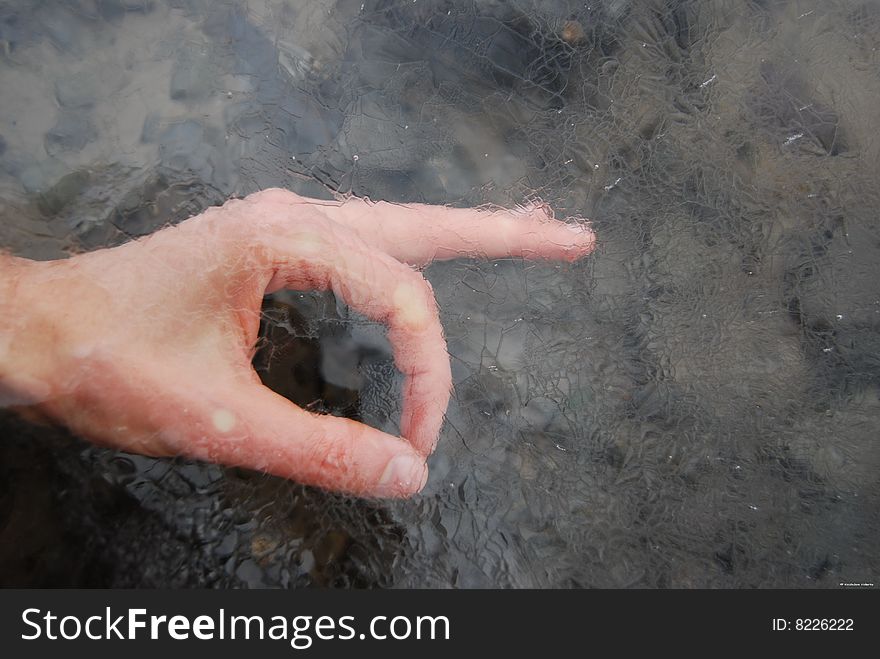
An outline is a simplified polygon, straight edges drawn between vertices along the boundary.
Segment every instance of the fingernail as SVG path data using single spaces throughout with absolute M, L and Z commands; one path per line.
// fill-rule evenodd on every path
M 379 488 L 389 494 L 412 493 L 420 491 L 427 481 L 428 471 L 423 459 L 406 455 L 398 455 L 389 461 L 379 481 Z

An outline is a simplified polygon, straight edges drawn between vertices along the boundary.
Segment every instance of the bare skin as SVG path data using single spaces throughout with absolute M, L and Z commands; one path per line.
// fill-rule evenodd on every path
M 593 251 L 594 235 L 585 225 L 554 221 L 543 208 L 492 211 L 367 202 L 363 200 L 319 201 L 274 188 L 232 201 L 140 240 L 60 261 L 36 262 L 7 256 L 0 258 L 0 404 L 50 419 L 97 443 L 151 456 L 183 456 L 260 470 L 315 486 L 362 496 L 407 497 L 421 490 L 427 479 L 426 459 L 436 445 L 451 390 L 450 364 L 432 288 L 415 268 L 436 259 L 516 257 L 573 261 Z M 351 420 L 309 413 L 263 386 L 252 367 L 263 295 L 282 288 L 331 291 L 357 311 L 387 326 L 397 368 L 405 375 L 400 438 Z

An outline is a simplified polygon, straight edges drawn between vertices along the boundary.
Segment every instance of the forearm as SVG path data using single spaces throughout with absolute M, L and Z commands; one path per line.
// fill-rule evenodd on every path
M 47 399 L 51 393 L 47 376 L 47 337 L 43 329 L 42 312 L 31 303 L 32 280 L 40 266 L 37 262 L 0 252 L 0 407 L 31 405 Z

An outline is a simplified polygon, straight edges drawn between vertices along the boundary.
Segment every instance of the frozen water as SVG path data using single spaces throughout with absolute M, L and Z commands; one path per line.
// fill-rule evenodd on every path
M 565 0 L 284 1 L 80 1 L 65 3 L 4 2 L 0 18 L 0 246 L 34 258 L 55 258 L 141 236 L 227 198 L 275 185 L 326 198 L 333 191 L 396 201 L 512 205 L 538 196 L 564 215 L 591 217 L 600 240 L 595 255 L 574 265 L 454 261 L 428 267 L 449 345 L 456 390 L 424 494 L 407 503 L 354 500 L 242 470 L 117 454 L 4 416 L 0 486 L 0 583 L 7 585 L 492 586 L 829 587 L 880 573 L 880 302 L 879 143 L 880 9 L 876 2 L 803 0 L 789 2 Z M 267 301 L 258 370 L 270 386 L 306 407 L 354 417 L 394 432 L 399 382 L 382 331 L 325 295 L 286 292 Z

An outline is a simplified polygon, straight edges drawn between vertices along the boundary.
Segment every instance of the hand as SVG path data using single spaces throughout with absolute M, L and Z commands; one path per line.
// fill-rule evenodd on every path
M 0 261 L 0 403 L 39 413 L 98 443 L 151 456 L 181 455 L 264 471 L 315 486 L 367 496 L 409 496 L 421 489 L 427 478 L 426 458 L 435 447 L 451 390 L 449 359 L 430 284 L 413 268 L 437 259 L 514 256 L 572 261 L 592 251 L 595 237 L 585 225 L 555 222 L 542 207 L 493 211 L 369 202 L 364 200 L 318 201 L 274 188 L 229 202 L 140 240 L 58 261 L 36 262 L 6 257 Z M 330 290 L 360 313 L 387 326 L 397 368 L 404 374 L 401 439 L 345 418 L 310 414 L 262 385 L 251 364 L 258 335 L 262 296 L 282 288 Z

